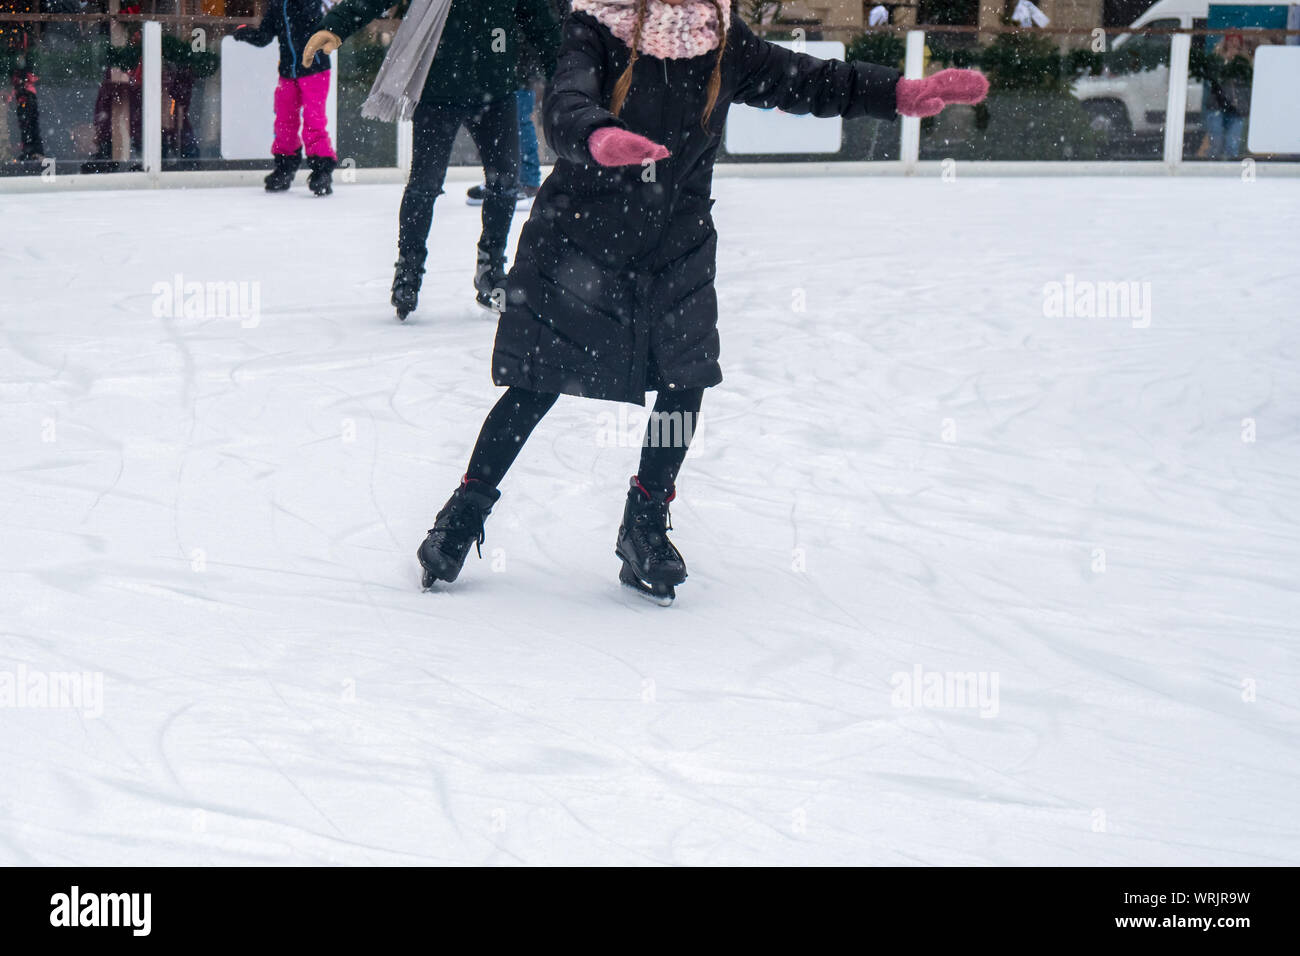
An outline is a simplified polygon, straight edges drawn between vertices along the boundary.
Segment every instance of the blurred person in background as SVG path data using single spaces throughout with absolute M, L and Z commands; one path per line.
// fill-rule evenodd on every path
M 36 87 L 37 78 L 33 69 L 33 54 L 39 38 L 39 24 L 31 21 L 4 21 L 4 13 L 31 14 L 40 12 L 38 0 L 0 0 L 0 70 L 7 79 L 6 99 L 14 103 L 20 142 L 16 160 L 40 162 L 44 157 L 44 147 L 41 136 Z
M 1225 35 L 1215 49 L 1216 58 L 1214 75 L 1208 79 L 1205 113 L 1205 126 L 1208 145 L 1204 158 L 1214 160 L 1232 160 L 1242 157 L 1242 144 L 1246 118 L 1249 114 L 1253 71 L 1252 63 L 1253 47 L 1240 32 L 1230 32 Z
M 125 46 L 113 48 L 123 53 L 124 59 L 133 61 L 129 68 L 106 67 L 95 101 L 93 119 L 94 126 L 95 160 L 110 160 L 113 155 L 113 115 L 115 106 L 122 105 L 128 112 L 127 130 L 132 152 L 140 150 L 142 138 L 141 94 L 142 90 L 141 31 L 138 21 L 128 24 L 128 31 Z M 141 12 L 139 0 L 122 0 L 119 13 L 135 15 Z M 112 38 L 111 26 L 106 23 L 101 26 L 104 33 Z M 126 77 L 122 80 L 115 79 L 114 72 L 121 72 Z M 128 55 L 133 47 L 134 55 Z

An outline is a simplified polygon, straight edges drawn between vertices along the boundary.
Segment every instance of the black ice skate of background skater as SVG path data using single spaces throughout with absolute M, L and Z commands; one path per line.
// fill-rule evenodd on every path
M 485 421 L 464 476 L 418 551 L 425 587 L 457 579 L 471 546 L 482 545 L 486 518 L 501 495 L 497 487 L 533 429 L 561 394 L 644 405 L 647 390 L 658 393 L 636 475 L 631 480 L 615 547 L 622 582 L 666 604 L 686 577 L 685 561 L 668 537 L 668 509 L 693 428 L 676 430 L 681 439 L 667 444 L 653 440 L 659 415 L 694 423 L 705 389 L 721 382 L 714 278 L 717 240 L 711 215 L 711 177 L 728 106 L 734 102 L 823 117 L 932 115 L 949 103 L 980 101 L 988 81 L 973 71 L 947 70 L 924 80 L 901 80 L 897 71 L 876 65 L 821 60 L 758 39 L 734 11 L 709 0 L 575 0 L 543 109 L 546 137 L 559 158 L 537 196 L 510 271 L 492 359 L 494 383 L 508 387 Z

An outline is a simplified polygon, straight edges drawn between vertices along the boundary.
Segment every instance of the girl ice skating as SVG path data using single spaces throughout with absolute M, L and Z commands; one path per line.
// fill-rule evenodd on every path
M 304 146 L 310 171 L 308 186 L 316 196 L 330 195 L 336 159 L 327 128 L 326 105 L 330 82 L 330 59 L 325 53 L 318 53 L 304 63 L 302 59 L 304 46 L 311 36 L 322 13 L 321 0 L 269 0 L 263 19 L 257 27 L 243 26 L 235 30 L 235 39 L 263 48 L 276 38 L 280 47 L 279 70 L 280 78 L 274 94 L 275 134 L 272 151 L 275 168 L 265 179 L 266 191 L 275 192 L 288 190 L 301 163 Z
M 736 102 L 823 117 L 934 115 L 949 103 L 977 103 L 987 93 L 987 80 L 974 71 L 946 70 L 924 80 L 906 80 L 884 66 L 821 60 L 760 40 L 726 4 L 711 0 L 575 0 L 543 111 L 547 138 L 559 157 L 523 228 L 492 355 L 494 382 L 509 388 L 488 415 L 463 478 L 418 551 L 425 586 L 456 580 L 471 546 L 484 541 L 484 522 L 501 495 L 497 487 L 532 430 L 561 394 L 644 404 L 646 391 L 656 391 L 655 415 L 696 416 L 705 390 L 722 380 L 714 285 L 716 238 L 710 213 L 712 169 L 729 103 Z M 637 475 L 631 479 L 615 547 L 623 582 L 667 604 L 687 574 L 684 559 L 667 536 L 669 507 L 691 429 L 681 430 L 681 440 L 664 445 L 646 438 Z

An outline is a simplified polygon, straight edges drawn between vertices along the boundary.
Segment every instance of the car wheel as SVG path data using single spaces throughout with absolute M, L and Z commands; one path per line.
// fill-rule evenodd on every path
M 1114 101 L 1093 101 L 1083 104 L 1089 116 L 1089 127 L 1098 135 L 1101 147 L 1105 155 L 1109 156 L 1129 145 L 1132 135 L 1132 127 L 1125 109 L 1122 104 Z

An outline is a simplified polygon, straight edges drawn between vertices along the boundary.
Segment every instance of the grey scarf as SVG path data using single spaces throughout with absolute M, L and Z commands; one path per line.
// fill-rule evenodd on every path
M 370 92 L 361 109 L 362 117 L 390 122 L 410 119 L 418 102 L 442 34 L 452 0 L 412 0 L 377 74 Z

